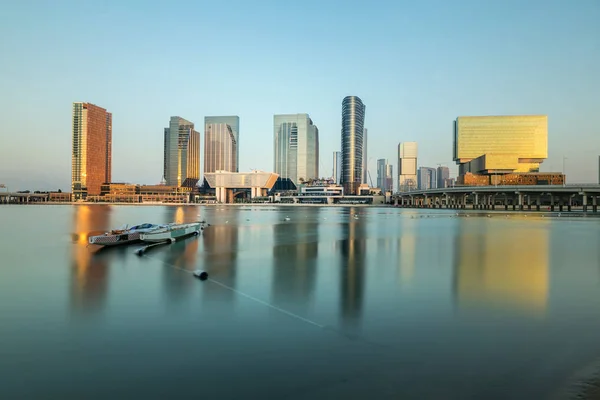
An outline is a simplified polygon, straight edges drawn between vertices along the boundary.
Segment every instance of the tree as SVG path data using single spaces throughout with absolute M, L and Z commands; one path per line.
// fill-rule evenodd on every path
M 62 193 L 62 191 L 63 190 L 59 189 L 58 188 L 57 193 Z

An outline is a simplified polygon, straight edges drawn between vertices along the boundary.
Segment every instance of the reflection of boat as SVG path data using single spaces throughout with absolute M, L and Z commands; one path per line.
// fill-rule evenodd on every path
M 140 235 L 160 228 L 166 226 L 147 223 L 133 226 L 133 227 L 114 230 L 105 233 L 101 235 L 91 236 L 87 239 L 89 244 L 107 246 L 111 246 L 128 244 L 137 242 L 141 240 Z
M 199 235 L 203 229 L 203 222 L 193 222 L 195 223 L 179 224 L 171 224 L 140 234 L 140 240 L 147 242 L 163 242 L 167 241 L 174 242 L 176 239 L 191 235 Z

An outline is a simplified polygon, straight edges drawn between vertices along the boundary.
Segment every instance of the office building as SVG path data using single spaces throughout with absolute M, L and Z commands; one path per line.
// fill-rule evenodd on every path
M 392 165 L 390 165 L 386 159 L 377 159 L 377 187 L 381 189 L 382 193 L 384 194 L 389 191 L 393 191 L 393 176 Z
M 386 178 L 385 187 L 386 191 L 393 192 L 393 166 L 390 164 L 386 164 Z
M 105 109 L 90 103 L 80 102 L 74 102 L 72 109 L 72 187 L 73 200 L 83 199 L 90 195 L 100 195 L 102 183 L 111 182 L 112 157 L 112 114 Z
M 362 162 L 362 166 L 363 170 L 362 181 L 363 184 L 368 184 L 368 167 L 367 146 L 368 139 L 367 135 L 368 131 L 366 127 L 364 130 L 363 137 L 363 141 Z
M 337 184 L 341 184 L 342 159 L 342 153 L 339 151 L 334 151 L 333 154 L 333 173 L 332 177 L 335 183 Z
M 353 96 L 348 96 L 343 99 L 342 106 L 342 125 L 341 129 L 342 157 L 342 184 L 344 187 L 344 194 L 351 195 L 357 194 L 364 176 L 363 159 L 363 138 L 364 130 L 365 106 L 359 97 Z
M 418 180 L 417 185 L 419 190 L 423 190 L 434 189 L 437 187 L 436 170 L 435 168 L 424 167 L 420 167 L 417 174 Z
M 238 144 L 239 136 L 239 117 L 235 116 L 210 116 L 205 118 L 205 135 L 204 158 L 204 173 L 210 173 L 218 171 L 239 172 L 239 148 Z
M 437 171 L 437 188 L 444 188 L 449 186 L 447 184 L 450 177 L 449 170 L 449 168 L 445 166 L 438 166 Z
M 416 142 L 405 142 L 398 145 L 398 190 L 402 192 L 403 191 L 415 190 L 417 186 L 417 159 L 418 147 Z
M 453 159 L 459 166 L 459 184 L 467 174 L 478 175 L 494 175 L 528 173 L 538 173 L 540 164 L 548 157 L 548 120 L 546 115 L 530 115 L 528 116 L 468 116 L 458 117 L 454 122 L 454 138 Z
M 193 123 L 177 116 L 171 116 L 169 127 L 164 129 L 164 180 L 168 186 L 186 187 L 191 188 L 195 187 L 199 179 L 200 173 L 200 136 L 199 132 L 195 131 Z
M 274 115 L 274 172 L 278 174 L 281 180 L 289 179 L 296 185 L 319 177 L 319 143 L 318 128 L 313 123 L 308 114 L 287 114 L 285 115 Z

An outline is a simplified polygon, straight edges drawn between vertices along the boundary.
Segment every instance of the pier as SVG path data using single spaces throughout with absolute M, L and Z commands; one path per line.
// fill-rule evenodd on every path
M 432 208 L 488 210 L 539 211 L 570 211 L 577 209 L 586 212 L 598 212 L 598 206 L 600 194 L 600 185 L 595 184 L 587 185 L 531 185 L 509 186 L 487 186 L 455 187 L 404 192 L 396 194 L 392 197 L 393 204 L 400 207 L 419 208 Z
M 49 198 L 49 193 L 23 193 L 17 192 L 13 193 L 9 192 L 0 192 L 0 204 L 20 204 L 39 203 L 43 203 L 48 202 Z

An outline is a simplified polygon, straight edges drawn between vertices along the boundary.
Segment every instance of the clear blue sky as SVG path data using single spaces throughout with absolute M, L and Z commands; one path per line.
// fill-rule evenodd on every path
M 70 189 L 71 103 L 84 100 L 106 108 L 113 113 L 113 180 L 156 184 L 162 177 L 163 130 L 172 114 L 194 121 L 201 132 L 205 115 L 240 115 L 240 170 L 258 169 L 272 170 L 273 114 L 308 112 L 320 129 L 320 175 L 331 175 L 332 152 L 340 147 L 341 100 L 347 95 L 358 95 L 366 105 L 366 125 L 369 130 L 370 171 L 374 181 L 376 158 L 388 158 L 397 169 L 397 144 L 402 141 L 418 141 L 420 166 L 448 163 L 452 171 L 452 120 L 460 115 L 544 114 L 549 115 L 549 157 L 541 170 L 561 171 L 563 154 L 570 182 L 597 181 L 600 144 L 600 4 L 598 0 L 409 1 L 131 1 L 42 1 L 21 0 L 4 3 L 0 17 L 0 121 L 0 183 L 8 183 L 10 189 Z

